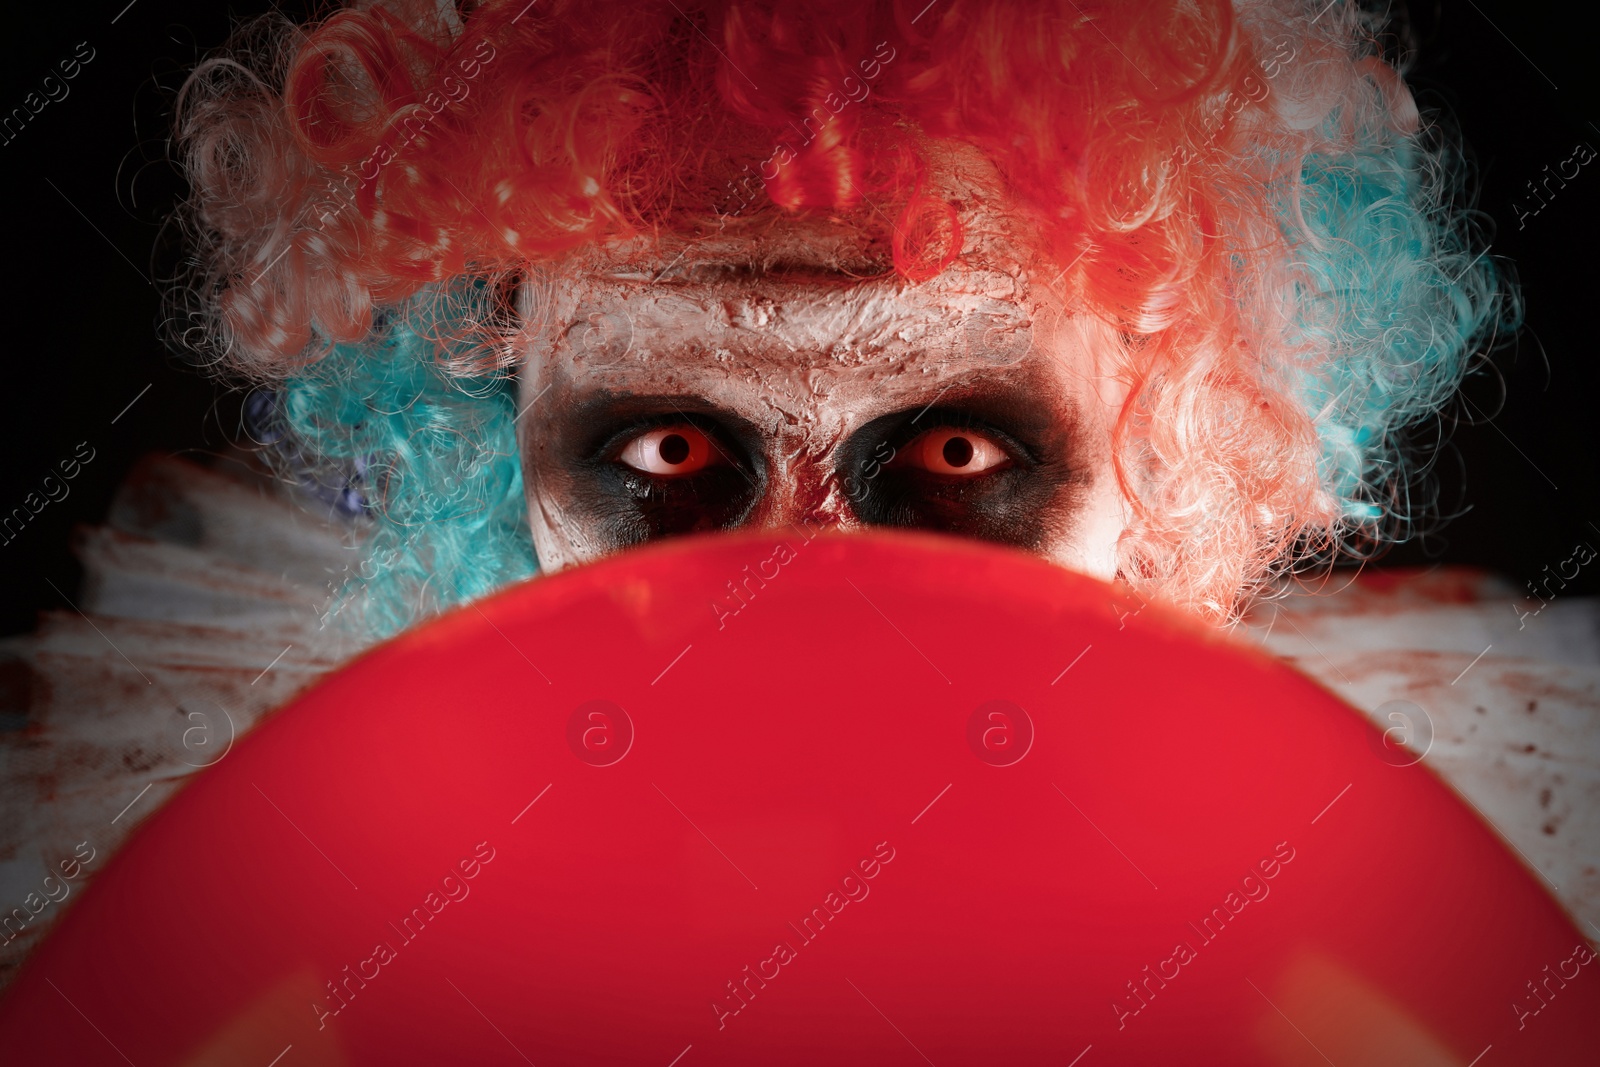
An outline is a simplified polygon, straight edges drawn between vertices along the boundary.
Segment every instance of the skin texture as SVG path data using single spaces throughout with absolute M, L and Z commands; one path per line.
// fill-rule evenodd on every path
M 870 206 L 844 218 L 792 217 L 770 212 L 728 221 L 718 234 L 693 241 L 641 239 L 581 250 L 528 287 L 523 314 L 542 327 L 521 375 L 519 432 L 534 541 L 541 567 L 549 572 L 667 536 L 718 529 L 776 529 L 803 524 L 849 531 L 878 526 L 918 528 L 1016 545 L 1066 567 L 1110 579 L 1127 511 L 1110 462 L 1111 425 L 1127 391 L 1113 371 L 1120 344 L 1108 326 L 1069 313 L 1050 286 L 1063 270 L 1040 254 L 986 159 L 968 147 L 930 143 L 932 195 L 955 203 L 963 232 L 962 254 L 936 278 L 914 285 L 890 271 L 886 216 Z

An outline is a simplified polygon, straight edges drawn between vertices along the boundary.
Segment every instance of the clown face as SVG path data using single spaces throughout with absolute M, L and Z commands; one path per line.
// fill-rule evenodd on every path
M 936 196 L 960 206 L 963 253 L 935 277 L 916 285 L 894 275 L 870 224 L 873 208 L 841 218 L 764 216 L 698 240 L 641 240 L 586 249 L 554 269 L 529 309 L 544 320 L 547 342 L 526 365 L 521 381 L 519 432 L 535 547 L 542 569 L 554 570 L 663 538 L 695 532 L 808 524 L 854 530 L 877 526 L 942 532 L 1017 546 L 1079 571 L 1110 578 L 1126 512 L 1111 464 L 1111 424 L 1127 390 L 1113 374 L 1116 335 L 1102 324 L 1068 312 L 1050 285 L 1062 270 L 1032 246 L 992 167 L 970 147 L 936 146 Z

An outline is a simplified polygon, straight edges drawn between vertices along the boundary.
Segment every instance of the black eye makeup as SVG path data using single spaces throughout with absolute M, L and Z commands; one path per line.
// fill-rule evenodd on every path
M 1071 514 L 1069 495 L 1087 482 L 1071 454 L 1069 430 L 1058 415 L 1054 420 L 1043 416 L 1034 403 L 1008 396 L 903 410 L 874 420 L 855 433 L 841 450 L 836 474 L 856 516 L 869 525 L 935 531 L 1037 550 L 1060 525 L 1062 516 Z
M 673 536 L 735 528 L 745 520 L 761 496 L 766 480 L 753 430 L 728 416 L 704 410 L 704 404 L 684 398 L 641 399 L 583 405 L 570 424 L 578 431 L 567 436 L 574 444 L 566 459 L 575 516 L 614 551 Z
M 1072 531 L 1087 495 L 1091 468 L 1079 449 L 1076 409 L 1048 379 L 988 375 L 939 390 L 902 389 L 902 408 L 855 427 L 827 456 L 800 462 L 825 465 L 788 474 L 817 489 L 833 482 L 851 516 L 864 525 L 947 533 L 1038 551 Z M 771 485 L 776 456 L 793 455 L 795 442 L 774 440 L 774 425 L 761 425 L 705 394 L 636 394 L 598 390 L 553 404 L 550 417 L 530 440 L 527 463 L 545 500 L 560 501 L 546 520 L 568 529 L 574 541 L 607 553 L 687 534 L 736 529 L 751 521 L 772 492 L 787 500 L 793 488 Z M 750 411 L 761 411 L 760 393 L 743 396 Z

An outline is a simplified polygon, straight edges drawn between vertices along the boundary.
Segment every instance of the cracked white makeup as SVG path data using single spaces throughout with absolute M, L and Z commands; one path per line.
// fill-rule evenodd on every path
M 625 241 L 583 250 L 551 268 L 534 301 L 542 338 L 522 368 L 519 432 L 535 547 L 542 568 L 551 571 L 665 537 L 710 530 L 780 527 L 803 521 L 847 531 L 877 526 L 944 532 L 1018 546 L 1074 569 L 1109 578 L 1126 511 L 1109 459 L 1111 426 L 1124 392 L 1110 375 L 1118 342 L 1109 327 L 1068 314 L 1048 285 L 1061 272 L 1026 241 L 1027 224 L 1004 204 L 998 178 L 976 151 L 947 146 L 937 154 L 933 192 L 956 204 L 964 232 L 962 255 L 929 282 L 910 283 L 892 273 L 883 217 L 871 206 L 838 218 L 760 215 L 712 237 Z

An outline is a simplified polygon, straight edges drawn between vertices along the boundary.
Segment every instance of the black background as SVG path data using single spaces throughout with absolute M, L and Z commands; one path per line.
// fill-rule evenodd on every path
M 232 19 L 265 11 L 267 3 L 108 2 L 7 5 L 0 113 L 8 113 L 85 40 L 97 53 L 70 84 L 70 96 L 43 109 L 0 154 L 3 162 L 7 285 L 1 290 L 5 463 L 0 468 L 0 513 L 13 508 L 85 440 L 97 451 L 63 502 L 49 504 L 12 543 L 0 545 L 0 633 L 26 631 L 40 608 L 66 606 L 51 584 L 73 596 L 80 576 L 68 544 L 72 525 L 100 520 L 116 485 L 139 456 L 150 451 L 201 453 L 220 450 L 239 424 L 240 396 L 185 367 L 157 341 L 158 291 L 150 280 L 156 232 L 181 184 L 164 160 L 171 94 L 198 56 L 226 39 Z M 1423 106 L 1449 111 L 1467 141 L 1478 172 L 1478 205 L 1494 222 L 1493 254 L 1511 260 L 1526 296 L 1526 327 L 1518 342 L 1469 384 L 1438 460 L 1444 525 L 1388 554 L 1381 565 L 1466 563 L 1501 571 L 1520 585 L 1568 558 L 1581 539 L 1600 547 L 1600 478 L 1596 472 L 1597 295 L 1591 266 L 1600 243 L 1600 159 L 1593 160 L 1520 226 L 1514 203 L 1535 206 L 1524 186 L 1569 158 L 1580 141 L 1600 149 L 1596 15 L 1569 5 L 1445 0 L 1410 7 L 1411 36 L 1421 51 L 1410 78 Z M 1590 566 L 1567 591 L 1600 592 L 1600 566 Z M 314 5 L 288 3 L 280 8 L 297 19 Z

